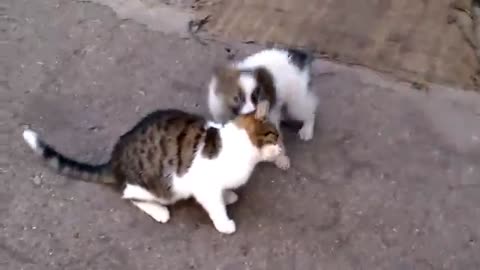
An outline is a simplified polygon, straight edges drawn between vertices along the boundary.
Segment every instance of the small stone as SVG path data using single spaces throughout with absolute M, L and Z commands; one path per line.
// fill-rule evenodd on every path
M 32 178 L 32 182 L 36 185 L 38 186 L 41 185 L 42 181 L 42 175 L 36 175 Z
M 88 130 L 91 131 L 95 132 L 98 131 L 100 128 L 98 126 L 94 125 L 90 126 L 89 125 Z

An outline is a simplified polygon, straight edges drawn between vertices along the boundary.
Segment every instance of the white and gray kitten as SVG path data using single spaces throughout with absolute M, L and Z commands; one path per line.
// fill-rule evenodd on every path
M 269 119 L 279 128 L 281 120 L 283 119 L 282 108 L 286 107 L 288 115 L 294 120 L 302 121 L 302 127 L 298 133 L 301 139 L 307 141 L 313 138 L 315 119 L 315 114 L 318 102 L 317 96 L 310 90 L 311 64 L 313 58 L 305 52 L 298 50 L 266 49 L 237 62 L 217 68 L 208 86 L 208 107 L 214 119 L 219 122 L 225 122 L 240 114 L 246 114 L 255 110 L 259 100 L 269 100 L 270 106 Z M 277 166 L 285 169 L 289 167 L 289 159 L 285 154 L 276 162 Z

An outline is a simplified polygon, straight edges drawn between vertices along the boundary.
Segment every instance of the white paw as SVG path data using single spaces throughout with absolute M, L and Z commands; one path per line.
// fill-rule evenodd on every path
M 235 232 L 236 230 L 236 226 L 234 221 L 230 219 L 228 219 L 220 222 L 216 222 L 215 225 L 216 229 L 220 232 L 226 234 L 231 234 Z
M 170 214 L 168 209 L 163 207 L 161 208 L 160 208 L 151 215 L 157 222 L 164 223 L 168 222 L 170 218 Z
M 308 141 L 312 139 L 313 135 L 313 128 L 311 126 L 307 125 L 304 124 L 302 128 L 300 129 L 298 133 L 301 140 Z
M 280 155 L 282 156 L 277 157 L 274 162 L 277 167 L 283 170 L 286 170 L 290 168 L 290 161 L 289 157 L 285 155 Z
M 132 203 L 155 220 L 158 222 L 162 223 L 166 223 L 170 219 L 170 215 L 169 211 L 167 207 L 156 203 L 150 202 L 144 202 L 132 201 Z
M 225 190 L 227 191 L 224 191 L 224 198 L 225 204 L 229 205 L 234 203 L 238 201 L 238 195 L 234 192 L 229 190 Z

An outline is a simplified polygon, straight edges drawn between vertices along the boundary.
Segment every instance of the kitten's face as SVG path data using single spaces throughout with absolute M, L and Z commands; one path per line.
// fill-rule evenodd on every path
M 254 145 L 259 149 L 262 160 L 268 161 L 272 161 L 282 153 L 282 149 L 279 142 L 280 135 L 274 124 L 266 120 L 264 116 L 260 116 L 253 112 L 248 114 L 244 115 L 237 116 L 234 121 L 239 128 L 245 129 L 253 145 Z
M 217 86 L 217 93 L 220 98 L 222 98 L 226 108 L 233 117 L 239 115 L 252 113 L 256 108 L 259 101 L 264 99 L 274 103 L 275 94 L 271 77 L 265 69 L 261 68 L 251 71 L 243 71 L 229 67 L 223 67 L 216 70 Z

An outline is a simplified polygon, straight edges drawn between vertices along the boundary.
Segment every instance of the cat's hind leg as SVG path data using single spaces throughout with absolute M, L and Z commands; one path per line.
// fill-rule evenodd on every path
M 133 204 L 143 211 L 149 215 L 158 222 L 165 223 L 170 219 L 170 215 L 169 211 L 167 207 L 160 204 L 159 199 L 153 194 L 149 191 L 144 188 L 137 185 L 127 184 L 123 192 L 122 198 L 125 199 L 131 200 Z
M 169 211 L 167 207 L 154 202 L 136 201 L 132 201 L 132 203 L 155 220 L 158 222 L 162 223 L 166 223 L 170 219 L 170 215 Z
M 315 121 L 315 115 L 317 107 L 318 101 L 316 95 L 307 88 L 306 88 L 299 92 L 304 94 L 299 94 L 291 97 L 287 104 L 288 114 L 296 120 L 302 121 L 303 124 L 301 129 L 299 130 L 298 134 L 301 139 L 305 141 L 309 141 L 313 138 Z

